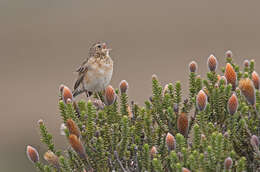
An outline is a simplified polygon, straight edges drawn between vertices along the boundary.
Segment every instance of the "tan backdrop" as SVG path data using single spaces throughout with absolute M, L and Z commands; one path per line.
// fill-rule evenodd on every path
M 0 171 L 34 171 L 31 163 L 26 159 L 25 148 L 28 143 L 38 148 L 41 154 L 46 150 L 46 146 L 40 143 L 36 121 L 40 118 L 44 119 L 51 133 L 55 134 L 55 143 L 59 149 L 66 146 L 66 140 L 59 135 L 59 126 L 61 121 L 58 115 L 57 98 L 59 85 L 63 83 L 71 87 L 76 77 L 74 71 L 87 55 L 89 46 L 94 42 L 100 40 L 106 41 L 113 50 L 112 54 L 115 64 L 114 74 L 111 84 L 116 88 L 121 79 L 126 79 L 130 86 L 129 92 L 131 98 L 142 104 L 143 100 L 147 99 L 151 93 L 151 74 L 156 73 L 163 84 L 179 80 L 183 82 L 183 88 L 187 88 L 188 71 L 187 64 L 194 59 L 199 62 L 199 73 L 204 77 L 206 70 L 206 59 L 212 52 L 216 55 L 222 65 L 225 61 L 223 57 L 226 50 L 231 49 L 235 56 L 235 60 L 241 65 L 244 58 L 255 58 L 257 63 L 260 64 L 260 32 L 260 22 L 259 1 L 246 1 L 240 2 L 236 0 L 228 1 L 179 1 L 175 0 L 169 1 L 125 1 L 57 0 L 0 0 L 0 64 L 1 94 L 0 103 L 1 107 L 0 134 Z M 257 70 L 260 74 L 260 65 Z

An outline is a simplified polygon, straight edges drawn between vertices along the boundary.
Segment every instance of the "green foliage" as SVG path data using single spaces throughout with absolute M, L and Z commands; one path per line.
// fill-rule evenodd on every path
M 57 170 L 61 172 L 90 170 L 99 171 L 122 171 L 126 172 L 141 171 L 162 172 L 166 171 L 173 172 L 177 171 L 181 172 L 184 167 L 191 171 L 204 172 L 225 171 L 224 162 L 227 157 L 231 157 L 233 161 L 232 169 L 229 171 L 246 171 L 253 172 L 260 168 L 259 158 L 260 156 L 259 149 L 253 148 L 250 142 L 251 135 L 257 135 L 259 138 L 259 126 L 260 94 L 258 89 L 256 92 L 256 106 L 249 105 L 239 90 L 240 89 L 232 90 L 232 85 L 226 85 L 223 80 L 218 81 L 218 75 L 215 71 L 207 73 L 207 79 L 203 79 L 194 72 L 191 72 L 189 76 L 189 91 L 188 99 L 183 101 L 181 83 L 176 81 L 175 85 L 170 83 L 164 91 L 157 77 L 153 75 L 152 84 L 152 94 L 150 101 L 146 101 L 144 108 L 134 103 L 129 104 L 127 92 L 119 94 L 116 90 L 118 98 L 113 105 L 105 106 L 104 109 L 97 109 L 91 100 L 87 102 L 83 100 L 69 104 L 64 104 L 62 100 L 58 103 L 62 119 L 64 123 L 70 118 L 74 120 L 80 130 L 81 134 L 79 140 L 83 144 L 87 158 L 82 160 L 71 145 L 64 152 L 60 153 L 55 150 L 52 137 L 48 132 L 44 123 L 40 123 L 41 141 L 46 144 L 48 149 L 54 152 L 59 158 L 59 168 L 56 169 L 49 165 L 45 165 L 40 162 L 35 163 L 36 168 L 40 171 L 45 172 Z M 242 72 L 234 62 L 232 58 L 228 57 L 227 60 L 234 68 L 237 74 L 239 80 L 243 77 L 250 77 L 254 69 L 254 61 L 251 61 L 249 67 L 246 67 Z M 196 96 L 201 89 L 205 89 L 208 99 L 208 103 L 205 110 L 198 112 L 196 105 Z M 234 90 L 238 99 L 238 108 L 236 114 L 230 115 L 227 109 L 228 101 L 233 92 Z M 178 128 L 185 124 L 181 121 L 178 121 L 178 117 L 184 111 L 188 117 L 188 133 L 185 137 L 179 133 Z M 174 140 L 176 146 L 174 150 L 168 150 L 167 145 L 166 136 L 168 132 L 172 133 L 175 139 Z M 70 134 L 66 128 L 67 140 Z M 97 93 L 99 97 L 103 97 L 102 93 Z

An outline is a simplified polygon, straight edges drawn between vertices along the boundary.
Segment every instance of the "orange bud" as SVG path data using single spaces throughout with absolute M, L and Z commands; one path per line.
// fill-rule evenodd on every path
M 69 130 L 70 134 L 73 134 L 77 136 L 78 137 L 80 137 L 81 136 L 80 131 L 77 125 L 72 119 L 68 119 L 66 122 L 66 125 Z
M 221 77 L 218 73 L 217 78 L 217 80 L 220 81 Z
M 252 81 L 248 78 L 243 78 L 245 79 L 241 79 L 239 83 L 239 88 L 246 99 L 251 105 L 254 105 L 255 103 L 255 89 Z
M 238 101 L 237 97 L 235 93 L 234 92 L 230 98 L 229 97 L 228 106 L 228 110 L 231 115 L 234 115 L 232 114 L 236 113 L 238 106 Z
M 225 159 L 224 164 L 225 169 L 227 170 L 232 168 L 233 161 L 231 161 L 233 160 L 229 157 Z
M 154 146 L 153 146 L 150 151 L 151 158 L 152 157 L 154 156 L 158 153 L 156 147 Z
M 225 54 L 226 58 L 232 58 L 233 54 L 231 50 L 228 50 Z
M 255 71 L 253 71 L 252 76 L 252 80 L 256 89 L 259 89 L 260 85 L 260 81 L 258 73 Z
M 182 172 L 190 172 L 190 170 L 188 170 L 188 169 L 183 167 L 182 170 Z
M 197 63 L 195 61 L 191 61 L 193 62 L 190 62 L 189 67 L 190 72 L 196 72 L 197 68 Z
M 188 122 L 188 118 L 186 114 L 187 113 L 182 112 L 179 116 L 177 122 L 177 127 L 179 132 L 184 136 L 186 136 L 188 131 L 188 124 L 189 126 Z
M 174 136 L 168 132 L 166 136 L 166 144 L 168 148 L 168 150 L 174 150 L 176 148 L 176 144 Z
M 49 150 L 50 151 L 47 151 L 44 155 L 44 159 L 50 164 L 56 167 L 57 168 L 59 168 L 60 164 L 59 166 L 59 160 L 58 156 L 53 153 L 53 152 Z
M 26 152 L 27 154 L 28 159 L 32 162 L 35 163 L 39 161 L 39 155 L 37 150 L 33 147 L 29 145 L 28 144 Z
M 230 63 L 227 63 L 225 71 L 225 76 L 227 80 L 227 83 L 232 85 L 233 90 L 236 88 L 237 76 L 235 71 Z
M 85 149 L 80 140 L 76 135 L 72 134 L 70 134 L 69 139 L 69 141 L 71 146 L 75 151 L 76 152 L 77 152 L 80 157 L 80 158 L 85 159 L 86 159 L 86 156 Z
M 248 60 L 244 60 L 244 67 L 249 67 L 249 61 Z
M 256 135 L 252 135 L 250 141 L 251 145 L 255 148 L 258 148 L 259 144 L 259 140 L 257 136 Z
M 114 89 L 111 85 L 110 85 L 106 87 L 105 92 L 105 102 L 107 106 L 108 104 L 108 106 L 113 104 L 116 100 L 116 95 Z
M 65 103 L 66 105 L 69 98 L 72 102 L 73 98 L 73 95 L 71 91 L 68 87 L 64 85 L 64 86 L 59 87 L 64 89 L 62 89 L 62 98 L 64 103 Z
M 207 65 L 208 63 L 208 67 L 210 71 L 215 72 L 218 64 L 218 62 L 215 56 L 214 55 L 210 55 L 208 58 Z
M 119 85 L 121 94 L 123 93 L 127 93 L 126 92 L 128 88 L 128 82 L 126 80 L 122 80 Z
M 197 108 L 201 111 L 205 110 L 207 102 L 207 96 L 203 90 L 200 90 L 196 98 L 196 102 Z

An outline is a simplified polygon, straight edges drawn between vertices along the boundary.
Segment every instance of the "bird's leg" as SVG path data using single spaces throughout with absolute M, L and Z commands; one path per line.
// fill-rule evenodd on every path
M 87 98 L 91 96 L 90 95 L 86 88 L 85 89 L 85 84 L 86 83 L 82 82 L 82 91 L 83 89 L 85 93 Z

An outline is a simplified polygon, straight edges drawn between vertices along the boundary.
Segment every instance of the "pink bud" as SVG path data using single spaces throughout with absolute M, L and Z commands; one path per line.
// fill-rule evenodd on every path
M 176 144 L 175 139 L 173 135 L 169 133 L 167 133 L 166 140 L 166 144 L 168 148 L 168 150 L 174 150 L 176 148 Z
M 216 57 L 214 55 L 210 55 L 208 58 L 208 62 L 207 60 L 209 70 L 213 72 L 215 72 L 218 64 Z
M 256 104 L 255 103 L 256 98 L 255 95 L 255 88 L 252 81 L 248 78 L 243 78 L 245 79 L 241 79 L 239 83 L 239 88 L 244 96 L 248 102 L 249 103 L 252 105 Z
M 233 161 L 231 161 L 233 160 L 229 157 L 225 159 L 224 164 L 225 169 L 227 169 L 227 170 L 232 168 Z
M 203 90 L 200 90 L 197 96 L 196 101 L 197 108 L 201 111 L 205 110 L 207 103 L 207 96 Z
M 237 97 L 235 93 L 233 93 L 228 102 L 228 110 L 231 115 L 234 115 L 232 114 L 236 113 L 238 106 L 238 101 Z
M 26 152 L 27 154 L 28 159 L 32 162 L 35 163 L 39 161 L 39 155 L 37 150 L 33 147 L 29 145 L 28 144 Z
M 126 93 L 126 92 L 128 88 L 128 82 L 126 80 L 122 80 L 119 85 L 120 89 L 121 94 L 122 93 Z
M 106 87 L 105 92 L 105 102 L 107 106 L 108 104 L 108 106 L 113 104 L 116 100 L 116 94 L 113 87 L 110 85 Z
M 253 71 L 252 76 L 252 80 L 254 84 L 255 88 L 259 90 L 260 86 L 260 81 L 258 73 L 255 71 Z
M 232 85 L 233 90 L 236 88 L 237 76 L 235 71 L 230 63 L 227 63 L 225 71 L 225 76 L 227 80 L 227 83 Z
M 177 122 L 177 127 L 179 132 L 184 136 L 186 136 L 188 132 L 188 124 L 189 126 L 188 122 L 188 118 L 186 114 L 187 113 L 182 112 L 179 116 Z
M 62 98 L 64 103 L 66 104 L 69 102 L 67 102 L 69 98 L 72 102 L 73 100 L 73 95 L 71 91 L 67 86 L 63 85 L 60 87 L 60 89 L 63 88 L 62 91 Z
M 190 72 L 196 72 L 197 68 L 197 63 L 195 61 L 191 61 L 193 62 L 190 62 L 189 67 Z
M 257 136 L 256 135 L 252 135 L 250 141 L 251 145 L 255 148 L 258 148 L 259 144 L 259 140 Z
M 233 54 L 231 50 L 228 50 L 225 54 L 226 58 L 232 58 Z

